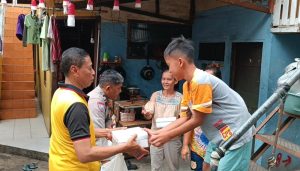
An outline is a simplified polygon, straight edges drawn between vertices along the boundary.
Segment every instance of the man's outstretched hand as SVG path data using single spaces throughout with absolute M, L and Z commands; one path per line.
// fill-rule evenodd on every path
M 130 155 L 135 157 L 138 160 L 142 159 L 145 156 L 149 154 L 149 151 L 146 150 L 139 145 L 136 141 L 137 136 L 136 134 L 133 136 L 127 141 L 126 148 L 125 152 Z
M 148 133 L 149 143 L 149 144 L 153 145 L 157 147 L 159 147 L 163 145 L 170 140 L 169 136 L 163 132 L 157 131 L 156 131 L 146 128 L 143 129 Z

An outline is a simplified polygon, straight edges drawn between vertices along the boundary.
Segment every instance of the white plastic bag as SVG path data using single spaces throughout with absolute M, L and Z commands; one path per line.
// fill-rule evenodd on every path
M 112 131 L 112 140 L 113 144 L 117 144 L 126 143 L 132 136 L 136 134 L 137 136 L 136 141 L 140 146 L 146 148 L 144 147 L 149 147 L 148 140 L 148 133 L 146 131 L 139 127 L 132 127 L 134 128 L 130 128 L 122 130 L 116 130 Z
M 101 166 L 101 171 L 128 171 L 124 158 L 123 154 L 122 153 L 118 153 L 120 154 L 115 155 L 110 161 L 106 163 Z

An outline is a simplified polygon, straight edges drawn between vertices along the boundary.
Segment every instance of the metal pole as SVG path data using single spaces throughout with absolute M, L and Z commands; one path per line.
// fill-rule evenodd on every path
M 280 103 L 280 107 L 278 121 L 275 133 L 275 140 L 273 144 L 273 147 L 271 157 L 269 157 L 268 162 L 268 168 L 270 171 L 272 167 L 273 168 L 276 164 L 276 160 L 275 155 L 276 151 L 276 147 L 278 140 L 280 129 L 280 125 L 282 121 L 284 108 L 285 97 L 281 98 Z
M 292 85 L 299 79 L 300 79 L 300 69 L 298 68 L 291 78 L 286 81 L 282 86 L 278 87 L 274 93 L 255 111 L 244 125 L 239 129 L 237 131 L 233 136 L 220 147 L 216 148 L 215 151 L 212 152 L 211 157 L 211 162 L 212 166 L 211 167 L 211 171 L 217 171 L 219 160 L 224 156 L 226 151 L 246 132 L 252 127 L 265 112 L 275 104 L 277 100 L 284 97 L 289 90 Z

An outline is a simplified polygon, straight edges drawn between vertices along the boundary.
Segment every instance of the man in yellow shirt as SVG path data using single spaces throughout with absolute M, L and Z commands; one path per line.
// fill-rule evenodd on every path
M 52 134 L 50 139 L 49 160 L 49 171 L 100 171 L 100 160 L 104 159 L 119 153 L 127 153 L 140 159 L 144 155 L 148 154 L 148 152 L 137 144 L 135 140 L 136 136 L 132 137 L 128 142 L 120 145 L 109 147 L 103 147 L 95 146 L 95 139 L 101 136 L 101 133 L 95 131 L 93 123 L 91 119 L 87 105 L 88 96 L 81 90 L 90 86 L 94 80 L 95 73 L 92 67 L 92 63 L 89 54 L 82 49 L 76 48 L 68 48 L 62 55 L 61 69 L 65 77 L 65 82 L 60 84 L 58 89 L 55 92 L 51 104 L 51 126 Z

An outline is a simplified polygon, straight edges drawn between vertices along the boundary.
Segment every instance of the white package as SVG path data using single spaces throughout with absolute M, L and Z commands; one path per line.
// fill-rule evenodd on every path
M 112 131 L 112 139 L 113 143 L 118 144 L 122 143 L 126 143 L 134 134 L 137 134 L 137 136 L 136 140 L 138 144 L 142 147 L 149 147 L 148 140 L 148 133 L 141 128 L 139 127 L 132 127 L 134 128 L 130 128 L 123 130 L 118 130 Z
M 101 165 L 101 169 L 99 170 L 104 171 L 128 171 L 124 158 L 123 154 L 121 153 L 118 154 L 112 157 L 110 161 Z
M 171 123 L 176 120 L 176 117 L 167 117 L 163 118 L 157 118 L 156 121 L 156 127 L 159 128 L 163 128 L 170 124 Z

